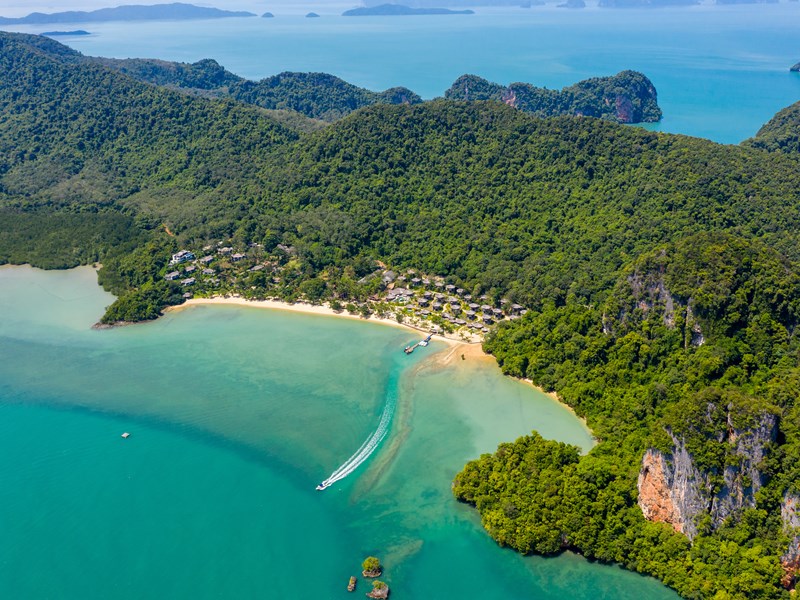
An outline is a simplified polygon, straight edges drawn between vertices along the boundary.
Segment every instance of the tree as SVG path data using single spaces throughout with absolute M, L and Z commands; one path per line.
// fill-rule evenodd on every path
M 379 559 L 373 556 L 369 556 L 363 561 L 362 565 L 364 572 L 373 572 L 380 571 L 382 567 Z

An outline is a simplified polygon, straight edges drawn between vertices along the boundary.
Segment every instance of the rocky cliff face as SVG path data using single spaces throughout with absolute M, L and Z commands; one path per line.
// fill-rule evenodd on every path
M 692 456 L 687 449 L 685 440 L 670 434 L 673 444 L 671 451 L 667 453 L 651 448 L 644 455 L 638 481 L 639 505 L 646 519 L 653 521 L 668 523 L 677 531 L 692 539 L 698 534 L 697 523 L 703 515 L 710 515 L 712 529 L 716 529 L 729 517 L 746 508 L 755 506 L 755 495 L 765 482 L 759 468 L 777 434 L 777 416 L 767 413 L 761 414 L 752 427 L 742 430 L 735 429 L 729 412 L 727 431 L 719 432 L 718 441 L 726 445 L 726 458 L 720 468 L 704 472 L 698 469 Z
M 786 533 L 790 536 L 790 542 L 786 552 L 782 555 L 781 559 L 784 575 L 781 582 L 786 589 L 794 589 L 800 574 L 800 496 L 786 493 L 784 496 L 781 507 L 781 516 Z
M 672 454 L 666 454 L 651 448 L 645 453 L 638 481 L 639 504 L 646 519 L 670 524 L 675 530 L 693 539 L 697 535 L 696 518 L 708 510 L 708 479 L 695 468 L 682 440 L 673 439 L 675 444 Z

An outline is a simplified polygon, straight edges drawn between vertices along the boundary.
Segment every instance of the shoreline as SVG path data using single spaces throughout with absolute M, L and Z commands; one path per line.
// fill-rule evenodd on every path
M 192 298 L 179 305 L 167 307 L 163 313 L 176 312 L 192 306 L 213 305 L 230 305 L 265 309 L 280 310 L 304 314 L 342 318 L 400 328 L 424 334 L 430 334 L 430 330 L 405 322 L 401 323 L 394 319 L 373 315 L 367 318 L 343 310 L 336 311 L 327 306 L 300 302 L 290 303 L 278 300 L 250 300 L 237 296 L 231 296 L 225 297 L 218 296 L 209 298 Z M 447 343 L 450 347 L 457 347 L 462 346 L 470 348 L 470 355 L 475 355 L 474 348 L 480 349 L 480 354 L 484 356 L 490 356 L 482 351 L 482 342 L 466 340 L 453 334 L 435 333 L 433 339 Z

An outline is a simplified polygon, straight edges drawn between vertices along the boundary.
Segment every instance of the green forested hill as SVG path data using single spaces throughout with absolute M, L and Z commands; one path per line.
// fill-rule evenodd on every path
M 588 420 L 601 442 L 586 456 L 535 435 L 501 445 L 497 452 L 470 463 L 456 478 L 455 495 L 478 507 L 485 526 L 499 542 L 525 552 L 554 553 L 570 547 L 595 558 L 619 562 L 632 569 L 658 576 L 687 598 L 788 598 L 781 584 L 793 581 L 780 565 L 792 535 L 780 517 L 787 495 L 796 494 L 800 438 L 797 434 L 800 351 L 796 335 L 800 306 L 798 267 L 761 244 L 718 233 L 693 236 L 645 254 L 624 271 L 604 302 L 592 305 L 570 302 L 561 307 L 551 304 L 516 324 L 503 328 L 485 345 L 509 374 L 528 377 L 558 394 Z M 687 499 L 698 490 L 709 499 L 689 525 L 698 529 L 692 541 L 663 524 L 646 522 L 637 503 L 646 450 L 650 456 L 666 456 L 666 463 L 683 461 L 683 477 L 671 484 Z M 728 504 L 739 506 L 730 519 L 717 508 Z M 668 507 L 670 493 L 657 500 Z M 679 456 L 684 443 L 690 454 Z M 769 431 L 777 416 L 777 432 Z
M 315 300 L 347 298 L 374 260 L 443 277 L 496 305 L 504 296 L 530 308 L 525 317 L 498 329 L 485 345 L 506 371 L 556 391 L 587 420 L 601 440 L 587 456 L 534 435 L 503 446 L 466 467 L 456 480 L 455 495 L 476 505 L 488 530 L 498 541 L 524 552 L 553 553 L 566 547 L 658 577 L 688 598 L 785 598 L 781 560 L 793 537 L 780 520 L 787 495 L 799 493 L 800 435 L 797 323 L 800 306 L 800 174 L 794 154 L 649 132 L 590 117 L 536 118 L 498 102 L 433 101 L 415 105 L 375 105 L 363 108 L 315 133 L 300 135 L 278 124 L 266 110 L 234 101 L 192 97 L 142 83 L 40 37 L 0 33 L 0 260 L 60 267 L 102 259 L 101 282 L 121 296 L 107 315 L 108 320 L 156 318 L 165 304 L 181 302 L 181 287 L 163 280 L 170 254 L 181 247 L 199 248 L 222 239 L 262 245 L 266 253 L 292 245 L 292 269 L 280 284 L 294 295 L 312 293 Z M 666 471 L 684 468 L 698 501 L 667 516 L 676 528 L 644 520 L 638 486 L 646 460 Z M 262 273 L 245 279 L 248 291 L 268 294 L 272 281 Z
M 542 117 L 565 115 L 577 115 L 597 117 L 624 123 L 655 122 L 661 119 L 662 113 L 657 103 L 657 94 L 652 82 L 643 74 L 633 71 L 623 71 L 614 76 L 592 78 L 558 90 L 536 87 L 528 83 L 513 83 L 507 87 L 470 75 L 460 76 L 445 93 L 445 98 L 455 100 L 474 101 L 489 100 L 502 101 L 523 111 Z
M 129 201 L 150 207 L 152 216 L 158 216 L 159 197 L 169 192 L 190 208 L 184 216 L 189 220 L 204 207 L 203 222 L 223 204 L 230 204 L 254 171 L 249 156 L 266 153 L 273 146 L 295 139 L 296 135 L 265 116 L 260 110 L 231 102 L 196 99 L 143 84 L 102 67 L 53 59 L 51 41 L 44 42 L 47 51 L 41 51 L 42 38 L 2 33 L 0 37 L 0 71 L 4 72 L 0 96 L 0 192 L 7 202 L 22 207 L 42 205 L 82 209 L 113 206 L 119 208 Z
M 269 201 L 279 198 L 285 212 L 333 211 L 348 223 L 354 249 L 368 249 L 393 263 L 449 276 L 460 285 L 535 306 L 548 299 L 562 304 L 570 295 L 592 302 L 612 287 L 619 270 L 643 252 L 665 242 L 703 230 L 724 230 L 761 240 L 789 256 L 797 257 L 797 227 L 800 217 L 796 194 L 800 177 L 791 160 L 761 152 L 680 136 L 663 135 L 589 119 L 535 119 L 500 104 L 438 102 L 409 107 L 374 107 L 350 117 L 282 152 L 265 170 Z M 285 232 L 303 247 L 295 229 Z
M 766 124 L 758 131 L 755 137 L 748 140 L 744 144 L 771 151 L 782 151 L 788 153 L 800 153 L 800 103 L 796 103 L 781 110 Z
M 422 101 L 418 95 L 406 88 L 398 87 L 380 92 L 374 92 L 351 84 L 335 76 L 323 73 L 298 73 L 286 72 L 257 81 L 246 80 L 227 71 L 214 60 L 208 59 L 189 64 L 148 59 L 111 59 L 95 57 L 85 57 L 86 62 L 93 62 L 121 72 L 138 80 L 156 85 L 173 87 L 182 91 L 218 98 L 228 97 L 241 102 L 273 110 L 291 110 L 309 117 L 330 122 L 340 118 L 360 108 L 379 103 L 397 104 L 406 103 L 416 104 Z

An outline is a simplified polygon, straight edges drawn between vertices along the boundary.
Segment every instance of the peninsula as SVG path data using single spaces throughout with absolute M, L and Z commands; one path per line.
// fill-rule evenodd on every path
M 474 14 L 474 11 L 468 9 L 462 10 L 455 10 L 444 8 L 414 8 L 403 5 L 387 3 L 375 6 L 355 8 L 342 13 L 342 16 L 402 16 L 425 15 L 442 15 L 465 14 Z
M 24 17 L 14 18 L 0 17 L 0 25 L 101 22 L 114 21 L 178 20 L 207 19 L 215 19 L 233 17 L 246 17 L 257 16 L 253 13 L 242 11 L 230 11 L 207 7 L 202 7 L 184 3 L 172 3 L 168 4 L 144 5 L 125 5 L 112 8 L 105 8 L 92 11 L 71 11 L 52 13 L 44 13 L 34 12 Z

